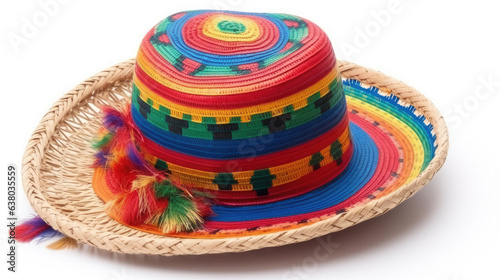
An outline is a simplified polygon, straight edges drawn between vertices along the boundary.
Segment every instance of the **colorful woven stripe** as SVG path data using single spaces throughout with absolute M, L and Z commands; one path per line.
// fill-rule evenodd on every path
M 190 114 L 181 114 L 181 118 L 174 117 L 172 111 L 161 105 L 154 106 L 155 102 L 151 99 L 143 100 L 140 96 L 140 90 L 134 85 L 134 97 L 132 106 L 142 114 L 149 122 L 153 123 L 162 129 L 190 137 L 209 139 L 216 138 L 216 133 L 227 131 L 231 132 L 231 139 L 238 139 L 251 137 L 260 133 L 267 133 L 261 129 L 269 130 L 269 134 L 281 128 L 290 128 L 307 122 L 318 117 L 327 110 L 336 105 L 343 95 L 342 87 L 336 85 L 337 79 L 333 88 L 324 95 L 319 94 L 311 96 L 306 100 L 305 106 L 300 107 L 300 105 L 292 106 L 288 105 L 279 110 L 281 114 L 274 113 L 271 111 L 252 115 L 233 117 L 229 118 L 228 122 L 221 121 L 219 117 L 203 117 L 197 118 Z
M 319 169 L 328 166 L 326 176 L 332 179 L 345 168 L 352 154 L 344 93 L 333 50 L 324 32 L 314 24 L 304 19 L 292 15 L 207 11 L 195 11 L 173 15 L 161 22 L 146 35 L 139 50 L 135 72 L 131 108 L 132 118 L 138 129 L 135 136 L 137 144 L 146 160 L 153 166 L 179 179 L 183 184 L 215 192 L 221 203 L 239 203 L 243 200 L 266 196 L 284 198 L 310 189 Z

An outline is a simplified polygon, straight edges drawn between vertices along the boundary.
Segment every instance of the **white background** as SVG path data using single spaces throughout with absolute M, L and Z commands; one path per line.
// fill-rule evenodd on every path
M 497 1 L 413 1 L 407 0 L 327 1 L 223 0 L 191 1 L 87 1 L 65 0 L 47 12 L 42 5 L 50 0 L 35 1 L 2 1 L 1 8 L 1 117 L 1 183 L 5 187 L 7 163 L 14 163 L 20 168 L 23 151 L 31 134 L 44 114 L 59 97 L 86 78 L 116 63 L 135 56 L 140 40 L 153 25 L 165 17 L 178 11 L 204 8 L 287 13 L 303 16 L 319 24 L 329 35 L 339 59 L 346 59 L 391 75 L 415 87 L 431 99 L 447 118 L 450 132 L 450 148 L 447 162 L 431 183 L 415 196 L 387 214 L 354 227 L 322 238 L 326 242 L 335 242 L 338 248 L 327 252 L 317 240 L 294 245 L 236 254 L 172 257 L 130 256 L 113 254 L 86 246 L 74 251 L 49 251 L 42 245 L 18 245 L 18 273 L 9 273 L 6 264 L 7 241 L 5 233 L 0 234 L 1 266 L 2 279 L 83 279 L 127 280 L 136 279 L 366 279 L 500 279 L 499 264 L 500 238 L 499 137 L 500 75 L 499 6 Z M 20 188 L 18 202 L 18 216 L 25 217 L 34 213 Z M 0 191 L 1 224 L 6 223 L 6 191 Z M 35 24 L 36 30 L 26 33 L 26 25 Z M 321 258 L 314 254 L 315 250 L 321 251 Z

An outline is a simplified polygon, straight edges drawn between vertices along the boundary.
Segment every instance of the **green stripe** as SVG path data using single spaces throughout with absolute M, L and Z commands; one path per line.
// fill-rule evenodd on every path
M 242 123 L 242 129 L 247 129 L 259 127 L 263 127 L 257 124 L 257 126 L 254 122 L 272 117 L 271 111 L 268 112 L 252 115 L 251 116 L 251 122 Z M 321 97 L 319 93 L 315 93 L 307 98 L 307 102 L 308 106 L 306 106 L 297 110 L 292 113 L 292 117 L 295 116 L 295 112 L 300 112 L 304 114 L 307 112 L 305 110 L 314 110 L 314 105 L 313 103 Z M 159 105 L 160 111 L 158 115 L 158 111 L 153 106 L 151 109 L 151 114 L 159 118 L 164 119 L 164 115 L 171 115 L 171 110 L 161 105 Z M 339 77 L 336 77 L 329 86 L 330 90 L 334 92 L 334 95 L 340 93 L 343 85 L 339 81 Z M 135 97 L 140 97 L 139 90 L 134 84 L 133 89 L 133 97 L 134 105 L 138 105 L 134 102 L 136 102 Z M 199 127 L 196 125 L 201 123 L 193 123 L 193 126 L 189 126 L 196 130 L 207 131 L 206 127 Z M 239 117 L 232 117 L 229 123 L 241 123 L 241 118 Z M 289 105 L 284 108 L 284 113 L 289 113 L 287 108 L 291 108 L 293 111 L 293 105 Z M 212 124 L 214 124 L 213 119 L 207 119 L 208 123 Z M 202 120 L 201 124 L 206 124 L 207 122 Z
M 289 129 L 308 122 L 320 116 L 321 114 L 321 107 L 315 108 L 314 101 L 307 106 L 296 111 L 290 112 L 291 120 L 285 121 L 286 129 Z M 238 130 L 232 132 L 232 139 L 243 139 L 253 137 L 257 135 L 265 135 L 269 134 L 269 127 L 262 124 L 262 120 L 258 119 L 258 120 L 246 123 L 240 123 Z M 182 135 L 189 137 L 213 140 L 213 133 L 208 130 L 207 122 L 210 121 L 213 125 L 215 122 L 215 118 L 202 118 L 203 123 L 199 123 L 188 121 L 188 128 L 182 128 Z M 165 121 L 165 114 L 153 108 L 151 108 L 150 114 L 148 114 L 147 120 L 161 129 L 169 131 L 169 125 Z M 342 88 L 338 87 L 332 97 L 328 101 L 330 107 L 334 107 L 342 98 L 343 94 Z M 133 106 L 139 109 L 139 104 L 135 98 L 133 98 Z M 137 94 L 136 98 L 139 98 Z

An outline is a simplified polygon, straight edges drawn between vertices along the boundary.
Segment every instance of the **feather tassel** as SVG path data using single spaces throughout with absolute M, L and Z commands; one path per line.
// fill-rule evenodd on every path
M 22 243 L 28 243 L 36 239 L 40 242 L 47 239 L 60 235 L 60 233 L 45 223 L 45 221 L 38 216 L 35 216 L 16 227 L 15 232 L 15 239 Z
M 134 136 L 141 133 L 135 133 L 137 129 L 131 118 L 129 108 L 121 111 L 111 108 L 105 108 L 103 119 L 104 131 L 93 147 L 98 149 L 95 166 L 102 166 L 116 183 L 108 186 L 115 197 L 106 204 L 106 212 L 127 225 L 138 226 L 145 224 L 156 226 L 165 233 L 196 230 L 203 222 L 205 217 L 211 215 L 212 211 L 209 203 L 210 195 L 202 192 L 192 191 L 190 187 L 185 186 L 167 174 L 159 171 L 147 163 L 134 141 Z
M 133 181 L 131 190 L 127 193 L 116 198 L 108 203 L 106 208 L 109 214 L 111 213 L 120 218 L 120 220 L 129 225 L 136 226 L 142 224 L 147 220 L 148 220 L 155 214 L 162 211 L 167 207 L 168 201 L 164 199 L 158 199 L 155 195 L 153 188 L 152 188 L 155 181 L 156 180 L 154 176 L 149 176 L 139 175 L 136 180 Z
M 155 192 L 157 197 L 166 198 L 168 199 L 168 205 L 164 211 L 156 215 L 150 222 L 158 226 L 164 233 L 172 232 L 191 231 L 197 229 L 204 221 L 203 217 L 209 216 L 212 212 L 206 199 L 209 196 L 204 197 L 200 196 L 198 192 L 189 193 L 173 184 L 171 181 L 166 180 L 159 183 L 155 184 Z

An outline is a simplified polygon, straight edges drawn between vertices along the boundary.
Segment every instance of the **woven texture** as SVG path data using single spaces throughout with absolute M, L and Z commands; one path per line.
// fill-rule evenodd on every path
M 127 61 L 105 70 L 82 83 L 59 100 L 44 117 L 29 141 L 23 160 L 22 176 L 24 188 L 30 202 L 41 218 L 58 231 L 81 242 L 110 251 L 134 254 L 149 254 L 172 255 L 238 252 L 299 242 L 340 230 L 385 213 L 410 197 L 427 183 L 441 167 L 445 160 L 448 148 L 448 136 L 446 126 L 442 117 L 430 101 L 414 89 L 401 82 L 375 71 L 346 62 L 338 62 L 339 68 L 344 78 L 353 79 L 393 94 L 419 110 L 434 127 L 438 147 L 433 158 L 425 170 L 413 181 L 382 197 L 373 200 L 363 205 L 353 207 L 342 213 L 310 225 L 295 229 L 267 234 L 234 238 L 206 239 L 187 239 L 161 236 L 138 231 L 122 225 L 108 217 L 104 210 L 104 204 L 94 193 L 91 186 L 92 172 L 91 166 L 93 150 L 89 147 L 89 142 L 100 126 L 98 119 L 100 108 L 104 105 L 117 106 L 129 101 L 134 61 Z
M 329 182 L 344 169 L 350 159 L 350 139 L 344 93 L 333 50 L 325 33 L 314 23 L 294 15 L 201 10 L 174 14 L 161 21 L 147 33 L 140 46 L 134 75 L 131 114 L 137 129 L 135 141 L 144 158 L 153 166 L 179 179 L 185 185 L 211 191 L 218 199 L 218 203 L 242 204 L 251 199 L 253 203 L 267 203 L 270 196 L 281 200 L 291 196 L 292 189 L 296 189 L 295 196 L 308 190 L 305 185 L 317 177 L 314 165 L 325 165 L 342 157 L 343 165 L 329 164 Z M 109 189 L 117 189 L 121 178 L 115 178 L 112 167 L 105 170 Z M 327 148 L 322 156 L 316 153 Z M 114 166 L 112 159 L 107 166 Z M 318 155 L 324 159 L 317 162 Z

